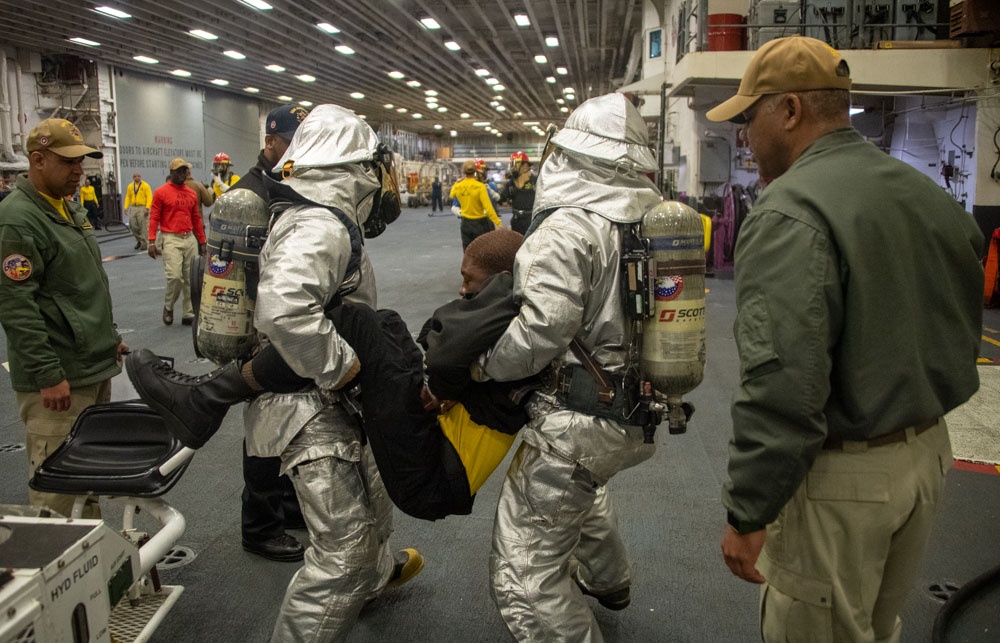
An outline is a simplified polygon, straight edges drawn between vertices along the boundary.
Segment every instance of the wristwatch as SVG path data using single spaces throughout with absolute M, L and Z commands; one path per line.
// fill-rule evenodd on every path
M 734 528 L 739 535 L 744 535 L 765 529 L 767 524 L 748 521 L 742 521 L 737 518 L 731 510 L 727 512 L 727 523 Z

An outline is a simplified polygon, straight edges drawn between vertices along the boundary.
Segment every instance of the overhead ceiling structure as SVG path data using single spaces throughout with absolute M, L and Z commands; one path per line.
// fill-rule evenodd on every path
M 142 0 L 0 0 L 0 46 L 20 47 L 47 54 L 72 54 L 127 69 L 275 102 L 337 103 L 362 114 L 373 124 L 387 123 L 418 134 L 482 131 L 487 122 L 497 133 L 526 132 L 565 120 L 567 112 L 585 99 L 606 93 L 633 79 L 626 77 L 635 37 L 641 30 L 641 0 L 231 0 L 175 0 L 167 3 Z

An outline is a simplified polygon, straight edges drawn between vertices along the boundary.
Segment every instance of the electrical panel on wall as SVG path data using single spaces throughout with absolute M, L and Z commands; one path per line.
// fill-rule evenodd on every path
M 938 25 L 949 23 L 948 4 L 947 0 L 896 0 L 894 21 L 895 25 L 894 40 L 933 40 L 947 37 L 947 26 L 942 27 Z
M 718 138 L 709 138 L 699 141 L 699 175 L 701 183 L 725 183 L 730 180 L 731 174 L 730 145 L 728 141 Z
M 857 34 L 854 45 L 859 48 L 870 48 L 880 41 L 893 39 L 893 31 L 892 27 L 894 8 L 894 0 L 855 0 L 853 7 L 854 11 L 853 21 L 857 28 Z
M 757 0 L 751 5 L 748 20 L 750 49 L 756 49 L 768 41 L 785 36 L 800 35 L 802 31 L 802 3 L 797 0 Z
M 826 42 L 835 48 L 848 48 L 850 41 L 850 18 L 848 0 L 806 0 L 803 9 L 804 35 L 812 37 Z

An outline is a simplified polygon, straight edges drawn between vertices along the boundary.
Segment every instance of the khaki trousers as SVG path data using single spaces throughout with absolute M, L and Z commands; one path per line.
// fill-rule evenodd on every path
M 111 386 L 110 379 L 100 383 L 71 389 L 71 406 L 66 412 L 58 412 L 44 408 L 40 392 L 16 392 L 16 400 L 21 420 L 25 425 L 29 467 L 28 476 L 30 480 L 39 465 L 63 443 L 77 417 L 86 407 L 110 401 Z M 36 507 L 46 507 L 66 517 L 70 517 L 75 497 L 71 495 L 38 492 L 28 488 L 29 504 Z M 97 497 L 90 496 L 87 500 L 83 512 L 82 518 L 101 518 Z
M 182 317 L 189 318 L 194 317 L 194 312 L 191 299 L 190 276 L 189 270 L 190 262 L 198 255 L 198 241 L 192 232 L 179 234 L 160 231 L 158 239 L 162 238 L 162 256 L 166 281 L 165 308 L 172 311 L 177 298 L 182 296 L 183 304 Z
M 821 451 L 799 489 L 768 528 L 764 548 L 756 567 L 767 579 L 761 590 L 760 617 L 763 640 L 813 643 L 836 642 L 898 642 L 902 626 L 898 615 L 917 578 L 952 455 L 945 421 L 941 419 L 935 426 L 917 436 L 912 428 L 906 430 L 906 441 L 870 448 L 863 442 L 845 442 L 841 449 Z
M 133 235 L 140 244 L 140 249 L 146 250 L 148 242 L 148 229 L 149 209 L 144 206 L 129 206 L 127 213 L 130 230 Z

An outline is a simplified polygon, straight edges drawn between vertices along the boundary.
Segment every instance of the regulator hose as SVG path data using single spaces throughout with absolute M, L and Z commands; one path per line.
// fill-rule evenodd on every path
M 1000 564 L 973 579 L 965 584 L 947 599 L 935 618 L 932 631 L 932 643 L 946 643 L 946 633 L 954 616 L 960 611 L 971 598 L 980 592 L 988 589 L 994 583 L 1000 582 Z

